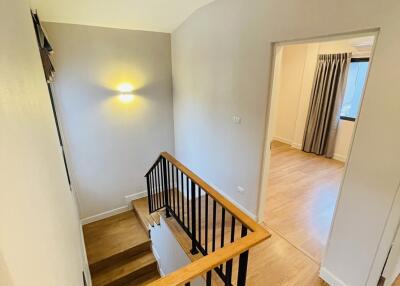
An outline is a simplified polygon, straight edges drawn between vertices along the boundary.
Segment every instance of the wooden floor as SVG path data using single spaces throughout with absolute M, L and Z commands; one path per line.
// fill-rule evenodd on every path
M 267 191 L 265 222 L 268 228 L 272 230 L 314 260 L 317 264 L 321 262 L 321 258 L 328 238 L 331 223 L 344 168 L 344 163 L 334 160 L 306 153 L 274 140 L 272 145 L 271 156 L 270 174 Z
M 393 285 L 394 286 L 400 286 L 400 276 L 398 276 Z

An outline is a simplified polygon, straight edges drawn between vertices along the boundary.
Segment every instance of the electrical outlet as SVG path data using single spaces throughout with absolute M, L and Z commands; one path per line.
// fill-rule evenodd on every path
M 237 191 L 240 193 L 244 193 L 245 191 L 245 189 L 243 187 L 239 186 L 237 186 Z

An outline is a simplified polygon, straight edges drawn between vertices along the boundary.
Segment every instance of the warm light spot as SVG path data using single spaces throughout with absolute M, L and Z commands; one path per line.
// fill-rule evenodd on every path
M 129 83 L 122 83 L 120 84 L 119 84 L 117 88 L 120 92 L 125 93 L 129 93 L 133 91 L 134 87 Z
M 124 103 L 128 103 L 132 101 L 133 101 L 134 97 L 132 94 L 120 94 L 118 97 L 121 102 Z

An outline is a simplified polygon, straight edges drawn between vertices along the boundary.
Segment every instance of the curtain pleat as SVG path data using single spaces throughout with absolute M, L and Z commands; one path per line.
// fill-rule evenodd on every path
M 324 155 L 329 158 L 333 158 L 337 130 L 340 117 L 340 109 L 344 94 L 345 81 L 347 77 L 347 73 L 351 58 L 351 53 L 344 53 L 342 54 L 337 54 L 319 55 L 317 65 L 306 124 L 303 142 L 303 151 L 314 153 L 318 155 Z

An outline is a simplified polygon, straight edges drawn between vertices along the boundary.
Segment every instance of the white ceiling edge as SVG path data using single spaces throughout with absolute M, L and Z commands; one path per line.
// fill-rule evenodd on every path
M 37 9 L 41 21 L 92 26 L 99 27 L 146 31 L 172 33 L 197 10 L 216 0 L 112 0 L 55 0 L 30 0 L 31 9 Z

